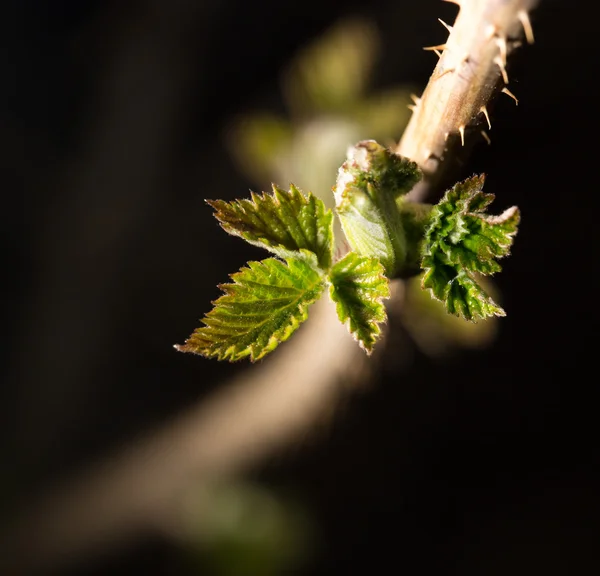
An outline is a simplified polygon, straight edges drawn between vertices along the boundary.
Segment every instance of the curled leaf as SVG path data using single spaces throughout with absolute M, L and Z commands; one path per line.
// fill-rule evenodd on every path
M 482 193 L 484 175 L 472 177 L 455 185 L 432 210 L 430 224 L 426 232 L 422 253 L 422 267 L 425 272 L 422 281 L 422 287 L 429 290 L 435 298 L 443 302 L 448 312 L 472 321 L 490 316 L 504 316 L 505 312 L 493 300 L 476 281 L 476 274 L 491 275 L 502 270 L 497 260 L 508 255 L 518 226 L 520 215 L 517 207 L 511 207 L 498 216 L 488 215 L 485 210 L 495 197 L 491 194 Z
M 388 276 L 393 277 L 401 270 L 406 261 L 407 253 L 406 239 L 401 215 L 396 203 L 397 199 L 408 192 L 421 177 L 421 172 L 415 163 L 396 154 L 373 140 L 366 140 L 358 143 L 349 150 L 346 162 L 340 167 L 334 192 L 337 212 L 345 235 L 351 248 L 363 256 L 379 258 Z

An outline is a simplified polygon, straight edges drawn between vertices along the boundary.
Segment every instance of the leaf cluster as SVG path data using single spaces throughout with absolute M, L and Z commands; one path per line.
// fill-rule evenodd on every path
M 236 361 L 247 357 L 252 361 L 259 360 L 289 338 L 307 318 L 308 308 L 326 292 L 334 303 L 339 318 L 362 348 L 370 355 L 381 333 L 380 324 L 387 320 L 383 301 L 390 296 L 389 278 L 404 274 L 404 278 L 422 272 L 422 288 L 444 304 L 447 312 L 471 321 L 493 316 L 504 316 L 505 312 L 486 292 L 477 280 L 480 275 L 489 276 L 502 270 L 498 260 L 508 255 L 520 218 L 518 208 L 512 207 L 495 217 L 485 212 L 495 196 L 483 192 L 484 176 L 474 176 L 451 187 L 436 206 L 407 204 L 402 197 L 421 176 L 416 166 L 372 141 L 362 141 L 353 148 L 347 161 L 340 170 L 335 191 L 337 212 L 352 251 L 334 262 L 333 212 L 313 193 L 305 194 L 293 184 L 286 191 L 273 184 L 271 193 L 251 194 L 251 198 L 231 201 L 208 200 L 223 230 L 271 252 L 274 256 L 258 262 L 252 262 L 230 277 L 232 282 L 220 285 L 223 295 L 213 302 L 214 307 L 202 320 L 203 325 L 176 349 L 222 360 Z
M 220 200 L 207 201 L 215 210 L 215 216 L 224 230 L 273 253 L 277 257 L 250 263 L 232 276 L 233 282 L 219 286 L 225 294 L 213 302 L 214 308 L 204 316 L 203 324 L 177 349 L 223 360 L 235 361 L 247 357 L 252 361 L 260 359 L 290 337 L 307 317 L 307 309 L 328 289 L 340 319 L 365 351 L 370 354 L 380 333 L 379 324 L 386 319 L 383 299 L 389 297 L 389 282 L 378 259 L 350 252 L 333 265 L 333 214 L 320 199 L 310 193 L 305 196 L 294 184 L 286 191 L 273 185 L 272 193 L 252 194 L 251 198 L 228 202 Z

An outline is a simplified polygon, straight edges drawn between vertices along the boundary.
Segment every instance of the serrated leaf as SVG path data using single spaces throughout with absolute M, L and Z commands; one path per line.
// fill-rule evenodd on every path
M 473 321 L 492 316 L 505 316 L 504 310 L 499 306 L 493 300 L 468 272 L 464 270 L 459 270 L 454 266 L 448 266 L 439 261 L 426 259 L 423 264 L 426 270 L 422 280 L 422 287 L 430 290 L 432 295 L 443 303 L 448 313 Z
M 248 356 L 252 362 L 260 359 L 290 337 L 302 322 L 306 320 L 308 306 L 317 300 L 324 288 L 324 279 L 317 267 L 316 259 L 313 255 L 312 264 L 309 259 L 291 258 L 285 263 L 273 257 L 259 262 L 252 262 L 231 276 L 233 283 L 219 285 L 225 294 L 213 302 L 214 308 L 204 316 L 203 326 L 196 330 L 184 344 L 176 347 L 180 351 L 194 353 L 223 360 L 236 361 Z
M 361 256 L 354 252 L 350 252 L 333 266 L 330 272 L 330 296 L 336 305 L 337 314 L 341 322 L 345 324 L 353 336 L 364 350 L 370 354 L 376 341 L 380 334 L 379 323 L 386 321 L 386 314 L 382 299 L 390 297 L 389 281 L 384 274 L 384 268 L 377 258 Z
M 283 259 L 303 257 L 303 250 L 314 253 L 321 268 L 326 270 L 331 266 L 333 237 L 333 213 L 325 207 L 324 202 L 309 192 L 306 196 L 292 184 L 288 192 L 273 184 L 273 193 L 251 194 L 251 199 L 236 200 L 229 202 L 221 200 L 206 200 L 215 210 L 215 216 L 224 230 L 233 235 L 237 235 L 250 243 L 267 249 Z
M 439 357 L 444 356 L 458 347 L 470 348 L 474 349 L 487 347 L 493 342 L 498 330 L 498 324 L 492 316 L 484 322 L 466 322 L 463 318 L 447 313 L 444 304 L 436 298 L 432 298 L 429 292 L 421 289 L 421 277 L 406 280 L 404 286 L 403 305 L 399 311 L 403 327 L 407 330 L 415 344 L 426 354 L 433 357 Z M 492 280 L 486 277 L 481 277 L 477 281 L 492 298 L 498 291 Z
M 517 207 L 511 207 L 499 216 L 488 215 L 484 211 L 494 199 L 494 195 L 483 193 L 484 175 L 472 177 L 455 185 L 432 210 L 431 222 L 426 232 L 422 255 L 422 267 L 425 271 L 422 282 L 422 288 L 430 290 L 433 296 L 444 303 L 448 312 L 469 320 L 475 320 L 493 315 L 504 316 L 504 312 L 482 288 L 476 281 L 474 274 L 490 275 L 501 271 L 501 266 L 496 260 L 508 255 L 518 226 L 520 216 Z

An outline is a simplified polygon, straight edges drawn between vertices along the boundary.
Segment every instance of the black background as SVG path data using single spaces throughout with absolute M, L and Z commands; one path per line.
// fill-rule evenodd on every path
M 221 281 L 256 252 L 220 231 L 202 198 L 243 196 L 253 184 L 237 171 L 223 143 L 222 128 L 232 113 L 280 106 L 277 74 L 297 49 L 342 16 L 359 13 L 375 20 L 382 34 L 384 53 L 374 85 L 408 83 L 425 86 L 435 59 L 420 47 L 444 40 L 437 16 L 451 20 L 456 7 L 436 0 L 417 2 L 379 0 L 370 3 L 305 0 L 301 3 L 222 1 L 99 2 L 14 0 L 4 3 L 1 35 L 4 78 L 0 114 L 3 175 L 2 232 L 3 383 L 0 391 L 3 503 L 7 518 L 41 488 L 156 426 L 248 366 L 222 364 L 175 353 L 171 345 L 188 335 Z M 524 219 L 511 256 L 498 279 L 507 313 L 493 347 L 434 361 L 415 353 L 409 370 L 387 361 L 369 389 L 348 399 L 325 433 L 267 462 L 256 474 L 265 482 L 295 489 L 319 524 L 325 546 L 299 574 L 365 574 L 387 572 L 413 574 L 596 574 L 598 488 L 591 475 L 597 459 L 597 374 L 594 349 L 597 342 L 597 293 L 593 284 L 598 260 L 597 189 L 597 72 L 594 60 L 595 23 L 584 3 L 545 0 L 532 15 L 536 44 L 522 49 L 510 72 L 519 107 L 506 97 L 494 109 L 491 147 L 477 146 L 463 173 L 487 172 L 486 190 L 497 194 L 497 209 L 518 203 Z M 76 574 L 178 574 L 177 551 L 167 542 L 152 540 L 105 560 L 92 560 Z

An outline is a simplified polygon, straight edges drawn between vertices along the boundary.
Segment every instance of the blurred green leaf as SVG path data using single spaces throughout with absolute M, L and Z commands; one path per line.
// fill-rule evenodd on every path
M 238 118 L 231 122 L 227 132 L 228 147 L 240 167 L 257 182 L 269 182 L 273 177 L 276 167 L 277 160 L 280 156 L 289 147 L 293 137 L 293 129 L 289 122 L 274 115 L 265 113 L 256 113 Z
M 238 482 L 220 482 L 188 496 L 185 507 L 185 532 L 192 554 L 191 558 L 201 574 L 216 576 L 279 576 L 303 563 L 311 553 L 312 528 L 304 511 L 296 502 L 259 485 L 236 481 Z
M 288 106 L 293 115 L 305 116 L 309 114 L 333 112 L 337 114 L 342 113 L 365 92 L 371 71 L 379 49 L 379 40 L 374 26 L 363 20 L 342 20 L 327 33 L 306 47 L 298 54 L 285 73 L 283 81 L 283 89 Z
M 390 147 L 395 147 L 396 142 L 394 138 L 399 140 L 411 114 L 407 106 L 410 102 L 410 92 L 409 88 L 393 87 L 370 95 L 356 102 L 349 115 L 362 129 L 363 135 L 367 134 L 371 138 L 381 142 Z

